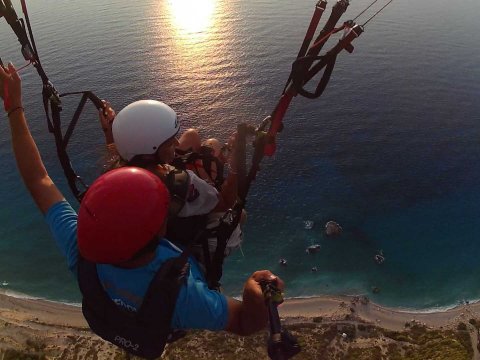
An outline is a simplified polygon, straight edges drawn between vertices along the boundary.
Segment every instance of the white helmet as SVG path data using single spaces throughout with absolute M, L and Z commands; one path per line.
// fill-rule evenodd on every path
M 131 103 L 121 110 L 116 116 L 112 126 L 113 136 L 116 147 L 119 154 L 124 160 L 129 161 L 136 155 L 141 155 L 154 154 L 161 145 L 178 133 L 180 126 L 175 111 L 163 102 L 152 100 L 142 100 Z

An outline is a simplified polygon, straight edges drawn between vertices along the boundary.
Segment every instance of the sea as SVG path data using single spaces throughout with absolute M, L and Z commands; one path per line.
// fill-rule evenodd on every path
M 365 24 L 365 32 L 353 42 L 354 52 L 341 52 L 324 95 L 316 101 L 296 96 L 287 112 L 275 156 L 265 159 L 249 194 L 247 205 L 248 217 L 242 249 L 226 259 L 222 284 L 227 295 L 240 296 L 245 279 L 255 270 L 269 269 L 286 281 L 286 298 L 324 295 L 365 295 L 381 305 L 424 311 L 445 308 L 480 299 L 480 47 L 480 0 L 395 0 L 369 21 L 388 1 L 353 0 L 341 21 L 351 20 L 372 4 L 355 22 Z M 279 99 L 313 13 L 316 0 L 83 0 L 27 0 L 30 20 L 43 67 L 59 92 L 90 90 L 119 109 L 138 99 L 157 99 L 168 103 L 178 114 L 183 129 L 196 127 L 203 138 L 216 137 L 224 142 L 242 121 L 255 125 L 272 112 Z M 80 293 L 42 218 L 21 181 L 13 158 L 7 117 L 2 115 L 0 123 L 0 162 L 2 166 L 0 193 L 0 292 L 70 303 L 80 303 Z M 41 80 L 31 65 L 21 72 L 26 115 L 50 175 L 74 206 L 78 207 L 67 186 L 46 121 L 41 96 Z M 88 104 L 67 147 L 75 170 L 89 183 L 102 172 L 105 156 L 104 140 L 95 109 Z M 0 58 L 23 66 L 19 43 L 5 20 L 0 18 Z M 66 128 L 80 98 L 64 98 L 62 116 Z M 336 220 L 343 228 L 342 236 L 332 239 L 324 235 L 326 221 Z M 330 0 L 319 27 L 323 26 L 335 2 Z M 325 51 L 335 45 L 344 32 L 339 32 L 325 46 Z M 321 244 L 319 253 L 306 254 L 307 246 Z M 379 266 L 373 257 L 382 250 L 386 261 Z M 23 17 L 19 1 L 12 1 L 19 15 Z M 287 266 L 279 265 L 280 258 L 287 259 Z

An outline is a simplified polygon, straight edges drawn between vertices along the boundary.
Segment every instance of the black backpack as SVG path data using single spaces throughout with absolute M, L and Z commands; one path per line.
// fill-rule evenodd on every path
M 180 287 L 185 283 L 189 267 L 187 253 L 183 252 L 180 256 L 167 260 L 160 268 L 151 282 L 138 312 L 131 312 L 115 304 L 103 288 L 98 277 L 96 264 L 79 257 L 78 266 L 78 280 L 80 289 L 83 296 L 82 305 L 82 312 L 92 331 L 102 338 L 125 350 L 130 354 L 148 359 L 158 358 L 163 352 L 166 344 L 179 338 L 174 331 L 171 327 L 171 322 Z

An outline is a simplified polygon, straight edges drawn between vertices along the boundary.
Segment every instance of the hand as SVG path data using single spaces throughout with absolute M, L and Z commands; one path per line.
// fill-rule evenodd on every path
M 269 282 L 273 282 L 279 290 L 283 292 L 285 285 L 283 281 L 277 276 L 268 270 L 263 270 L 259 271 L 255 271 L 252 275 L 247 281 L 250 290 L 255 292 L 255 295 L 263 299 L 263 291 L 260 284 L 262 282 L 268 281 Z
M 112 124 L 116 115 L 116 114 L 115 110 L 111 107 L 111 105 L 108 101 L 102 100 L 103 105 L 104 103 L 104 108 L 100 110 L 99 111 L 99 118 L 102 128 L 105 132 L 107 131 L 111 131 Z
M 256 272 L 252 274 L 252 278 L 258 283 L 266 281 L 273 282 L 279 290 L 283 291 L 285 287 L 285 285 L 283 281 L 277 276 L 272 273 L 268 270 L 262 270 Z
M 5 111 L 9 112 L 10 110 L 18 107 L 22 107 L 21 80 L 13 64 L 9 63 L 7 67 L 0 66 L 0 97 L 3 98 Z

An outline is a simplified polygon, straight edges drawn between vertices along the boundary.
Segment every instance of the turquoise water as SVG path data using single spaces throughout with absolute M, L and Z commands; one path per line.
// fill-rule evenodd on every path
M 266 160 L 251 191 L 247 207 L 249 214 L 243 251 L 226 260 L 224 283 L 227 293 L 237 296 L 246 277 L 256 269 L 270 268 L 287 281 L 287 297 L 323 294 L 366 294 L 385 305 L 424 309 L 452 305 L 464 300 L 480 299 L 480 245 L 478 241 L 480 192 L 480 109 L 479 100 L 480 26 L 476 18 L 480 8 L 478 0 L 457 2 L 429 1 L 394 1 L 382 14 L 367 25 L 365 33 L 355 42 L 356 52 L 340 56 L 325 96 L 316 101 L 295 98 L 288 112 L 276 157 Z M 160 98 L 177 110 L 184 127 L 197 126 L 205 137 L 216 136 L 224 140 L 240 120 L 257 123 L 272 111 L 302 40 L 316 1 L 283 2 L 271 0 L 255 1 L 185 0 L 132 2 L 123 0 L 70 2 L 44 1 L 28 2 L 30 15 L 43 65 L 60 92 L 88 89 L 109 100 L 118 109 L 139 98 Z M 20 181 L 10 149 L 8 126 L 0 122 L 0 160 L 3 165 L 0 214 L 0 288 L 61 301 L 79 301 L 79 293 L 40 216 Z M 65 194 L 69 193 L 56 156 L 53 141 L 46 127 L 41 100 L 41 84 L 32 68 L 23 73 L 24 98 L 30 123 L 49 172 Z M 94 110 L 85 113 L 69 147 L 76 169 L 90 180 L 101 172 L 104 146 Z M 23 63 L 15 38 L 2 19 L 0 23 L 0 58 Z M 346 230 L 340 239 L 327 239 L 322 236 L 323 223 L 334 218 Z M 345 19 L 355 17 L 370 1 L 353 1 Z M 372 256 L 382 248 L 387 260 L 381 267 L 374 263 Z M 306 255 L 305 247 L 319 242 L 323 249 L 316 255 Z M 65 101 L 64 119 L 73 113 L 76 101 Z M 288 259 L 288 267 L 278 266 L 279 257 Z M 313 229 L 306 229 L 304 221 L 314 221 Z M 378 287 L 380 292 L 373 295 L 371 287 Z

